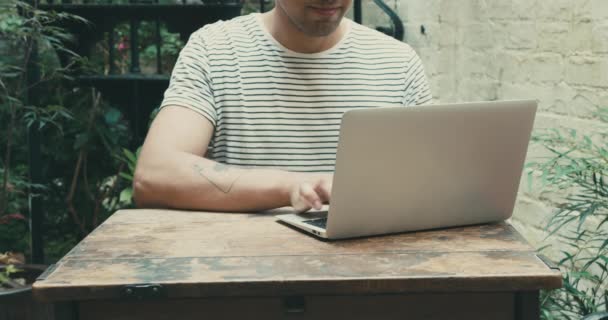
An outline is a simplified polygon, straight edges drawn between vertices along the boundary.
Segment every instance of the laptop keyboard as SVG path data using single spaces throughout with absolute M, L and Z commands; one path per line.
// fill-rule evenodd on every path
M 326 229 L 327 219 L 327 217 L 323 218 L 308 220 L 304 220 L 303 222 L 317 227 L 319 228 Z

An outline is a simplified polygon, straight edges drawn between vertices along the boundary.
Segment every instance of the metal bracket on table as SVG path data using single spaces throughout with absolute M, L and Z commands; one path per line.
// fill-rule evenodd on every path
M 301 314 L 305 312 L 306 310 L 306 301 L 304 297 L 302 296 L 290 296 L 292 297 L 288 297 L 284 298 L 283 302 L 284 308 L 286 314 Z
M 57 267 L 57 264 L 52 264 L 48 266 L 48 267 L 45 271 L 36 278 L 36 281 L 42 281 L 46 279 Z
M 166 288 L 159 284 L 138 284 L 134 285 L 128 285 L 121 288 L 121 297 L 128 299 L 142 300 L 166 298 L 167 294 Z
M 546 256 L 541 254 L 537 254 L 537 257 L 548 267 L 553 270 L 560 270 L 558 266 L 547 257 Z

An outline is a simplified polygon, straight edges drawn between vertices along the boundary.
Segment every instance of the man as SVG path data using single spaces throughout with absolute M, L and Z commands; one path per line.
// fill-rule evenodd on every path
M 275 9 L 264 14 L 253 14 L 206 26 L 191 35 L 177 62 L 160 111 L 150 129 L 139 158 L 134 181 L 135 198 L 138 206 L 225 211 L 255 211 L 291 205 L 300 212 L 329 203 L 341 117 L 345 111 L 356 108 L 419 105 L 430 101 L 431 95 L 420 59 L 409 46 L 343 17 L 352 4 L 352 0 L 276 0 Z M 214 160 L 202 158 L 208 151 Z

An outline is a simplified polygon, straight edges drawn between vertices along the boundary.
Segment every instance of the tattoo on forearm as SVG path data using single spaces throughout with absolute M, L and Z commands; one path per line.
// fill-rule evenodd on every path
M 213 168 L 216 172 L 224 172 L 229 170 L 229 166 L 221 164 L 216 162 Z
M 244 171 L 241 170 L 233 176 L 231 180 L 223 182 L 217 181 L 220 179 L 230 179 L 230 176 L 225 174 L 227 174 L 233 171 L 230 166 L 224 165 L 219 163 L 215 163 L 214 167 L 204 167 L 198 164 L 194 164 L 193 168 L 198 174 L 208 180 L 211 184 L 224 193 L 229 193 L 232 189 L 235 183 L 240 177 Z M 218 177 L 218 174 L 223 174 L 227 176 L 224 177 Z

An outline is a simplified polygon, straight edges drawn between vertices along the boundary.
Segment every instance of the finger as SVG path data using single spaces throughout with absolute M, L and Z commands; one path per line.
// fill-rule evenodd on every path
M 309 205 L 319 211 L 322 207 L 322 203 L 320 198 L 316 191 L 314 189 L 312 185 L 308 183 L 303 183 L 300 187 L 300 194 L 302 199 Z
M 290 199 L 291 197 L 291 204 L 294 209 L 297 213 L 302 213 L 307 211 L 311 209 L 311 205 L 310 207 L 301 196 L 300 193 L 300 186 L 298 186 L 292 193 Z
M 303 213 L 310 210 L 312 208 L 305 203 L 301 201 L 298 201 L 293 204 L 292 205 L 296 213 Z
M 324 203 L 329 203 L 331 198 L 331 185 L 332 185 L 331 181 L 324 179 L 323 179 L 316 185 L 315 189 L 316 193 L 320 195 L 320 196 L 323 200 Z

